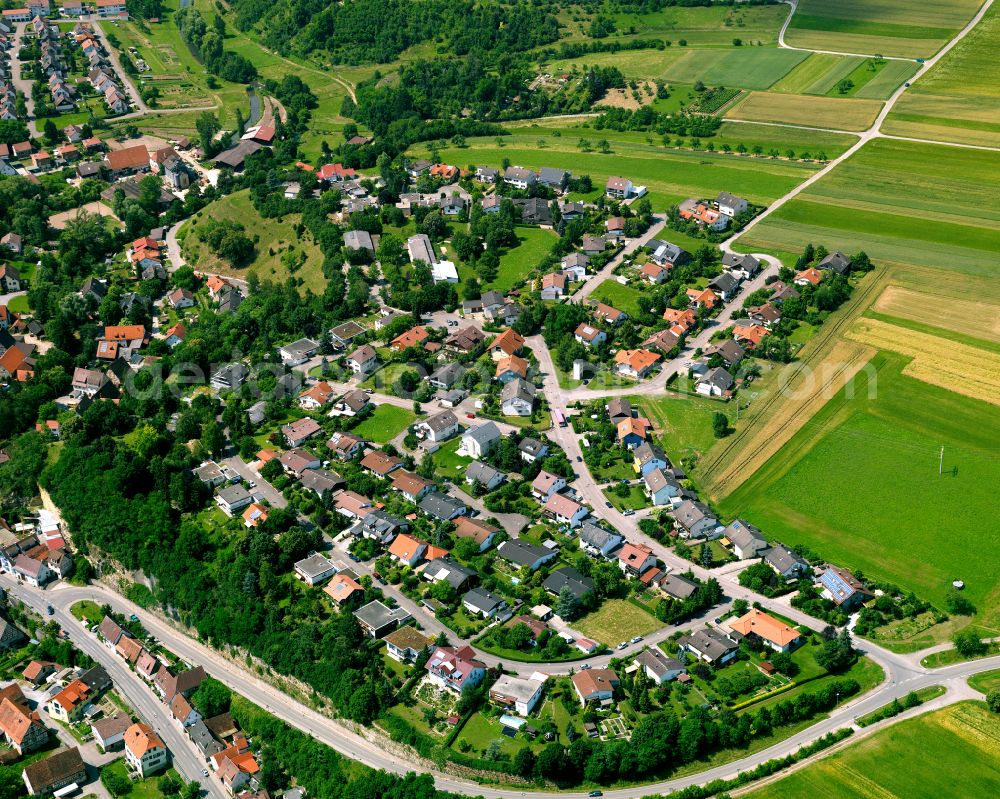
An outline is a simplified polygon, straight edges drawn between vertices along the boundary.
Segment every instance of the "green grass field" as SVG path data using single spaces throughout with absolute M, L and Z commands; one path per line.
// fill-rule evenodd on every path
M 642 413 L 656 424 L 657 436 L 669 457 L 676 462 L 683 458 L 700 455 L 708 451 L 716 441 L 712 427 L 712 415 L 719 411 L 732 415 L 733 409 L 722 402 L 701 397 L 678 395 L 664 395 L 654 399 L 633 397 L 632 402 L 642 409 Z
M 631 602 L 621 599 L 612 599 L 604 602 L 598 610 L 586 615 L 572 626 L 589 638 L 613 647 L 623 640 L 629 640 L 633 637 L 647 635 L 662 626 L 656 618 Z
M 526 226 L 515 229 L 520 244 L 502 254 L 496 279 L 492 282 L 486 282 L 478 275 L 475 267 L 462 263 L 450 246 L 442 248 L 449 258 L 457 264 L 460 280 L 464 282 L 473 276 L 479 279 L 484 289 L 491 288 L 504 292 L 508 291 L 532 272 L 549 253 L 558 236 L 552 230 Z M 468 226 L 458 226 L 464 228 Z
M 373 414 L 359 424 L 351 432 L 375 443 L 387 443 L 404 431 L 415 421 L 416 417 L 412 411 L 393 405 L 382 403 L 376 408 Z
M 1000 442 L 1000 409 L 901 375 L 906 359 L 883 352 L 873 359 L 876 376 L 858 375 L 851 391 L 841 391 L 748 481 L 722 502 L 721 509 L 727 516 L 743 516 L 788 545 L 806 544 L 833 562 L 896 583 L 943 608 L 953 579 L 965 580 L 968 597 L 977 607 L 976 623 L 1000 634 L 1000 587 L 994 578 L 1000 568 L 1000 537 L 992 521 L 996 485 L 1000 484 L 1000 464 L 995 455 Z M 940 447 L 945 447 L 944 474 L 938 475 Z
M 977 674 L 969 678 L 968 682 L 971 687 L 984 694 L 994 690 L 1000 689 L 1000 669 Z
M 807 796 L 817 799 L 932 799 L 997 795 L 1000 790 L 1000 762 L 996 755 L 1000 742 L 1000 717 L 989 713 L 980 703 L 963 702 L 894 725 L 769 785 L 745 795 L 750 799 L 800 799 Z
M 912 265 L 988 278 L 996 275 L 996 255 L 1000 248 L 1000 210 L 989 201 L 1000 178 L 1000 153 L 887 140 L 875 140 L 748 233 L 743 241 L 747 247 L 798 252 L 806 241 L 823 242 L 829 249 L 865 250 L 873 260 Z M 966 210 L 976 208 L 974 222 Z
M 929 4 L 921 0 L 801 0 L 786 35 L 786 43 L 796 47 L 903 57 L 929 57 L 948 41 L 973 15 L 980 5 L 980 0 L 946 0 Z
M 887 119 L 883 129 L 887 133 L 930 139 L 1000 147 L 1000 117 L 997 113 L 996 99 L 1000 92 L 1000 71 L 996 66 L 996 56 L 1000 41 L 1000 7 L 993 6 L 973 31 L 902 96 Z
M 707 85 L 755 89 L 767 89 L 808 57 L 807 53 L 795 50 L 731 46 L 727 49 L 670 48 L 662 51 L 650 50 L 593 54 L 551 63 L 546 68 L 554 72 L 568 71 L 577 66 L 582 68 L 597 65 L 618 67 L 627 78 L 656 79 L 692 85 L 699 80 Z
M 824 94 L 837 84 L 840 80 L 848 76 L 865 59 L 858 57 L 846 57 L 821 53 L 813 53 L 783 78 L 771 87 L 772 91 L 794 94 Z
M 516 136 L 502 138 L 499 145 L 494 137 L 469 139 L 466 148 L 451 147 L 441 150 L 441 159 L 458 165 L 485 164 L 499 166 L 505 157 L 513 164 L 536 169 L 545 166 L 559 166 L 577 175 L 590 174 L 596 187 L 603 187 L 608 177 L 614 175 L 632 176 L 633 181 L 647 186 L 654 210 L 660 210 L 689 197 L 714 196 L 721 190 L 737 190 L 751 201 L 764 204 L 783 194 L 804 180 L 817 168 L 815 164 L 765 159 L 755 159 L 718 153 L 676 151 L 635 138 L 617 139 L 612 131 L 585 130 L 584 135 L 551 135 L 554 129 L 539 127 L 519 130 Z M 583 152 L 577 147 L 579 138 L 585 138 L 595 145 L 604 137 L 611 143 L 611 153 Z M 416 152 L 422 156 L 428 151 L 421 149 Z
M 253 272 L 262 280 L 270 280 L 282 283 L 292 274 L 315 293 L 322 293 L 327 282 L 322 272 L 323 257 L 318 246 L 310 238 L 300 236 L 294 229 L 300 215 L 290 215 L 280 219 L 263 219 L 253 207 L 248 189 L 225 197 L 209 205 L 186 223 L 179 233 L 184 257 L 192 267 L 198 270 L 235 276 L 244 279 Z M 255 256 L 247 267 L 235 268 L 209 251 L 208 247 L 197 239 L 198 227 L 210 219 L 237 221 L 245 226 L 247 235 L 259 238 Z M 292 273 L 283 258 L 292 250 L 297 254 L 306 253 L 306 262 Z
M 604 281 L 592 292 L 591 297 L 596 300 L 605 303 L 634 317 L 640 312 L 640 305 L 643 295 L 639 289 L 633 286 L 620 284 L 615 279 L 609 279 Z
M 12 298 L 10 300 L 7 304 L 9 311 L 16 313 L 30 313 L 30 308 L 27 295 L 20 295 Z

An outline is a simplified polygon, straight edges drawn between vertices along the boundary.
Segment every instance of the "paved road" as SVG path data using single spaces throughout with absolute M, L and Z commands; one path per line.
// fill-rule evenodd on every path
M 112 591 L 101 586 L 77 587 L 61 584 L 46 592 L 20 585 L 14 592 L 38 609 L 50 602 L 57 610 L 55 618 L 66 628 L 77 645 L 104 664 L 114 680 L 143 714 L 163 714 L 163 707 L 117 657 L 95 641 L 67 612 L 73 603 L 85 599 L 109 603 L 117 610 L 139 616 L 146 628 L 168 648 L 189 663 L 200 663 L 217 679 L 294 727 L 308 733 L 343 754 L 377 768 L 399 774 L 415 768 L 433 775 L 438 788 L 466 795 L 480 795 L 489 799 L 551 799 L 552 793 L 483 786 L 443 773 L 431 766 L 407 764 L 375 741 L 370 741 L 335 720 L 328 719 L 259 679 L 239 662 L 229 661 L 212 649 L 192 639 Z M 639 787 L 605 791 L 607 799 L 631 799 L 638 795 L 667 792 L 714 779 L 730 777 L 765 760 L 785 755 L 831 731 L 852 725 L 854 717 L 867 713 L 915 689 L 942 684 L 950 690 L 944 699 L 924 706 L 924 710 L 968 696 L 960 686 L 970 675 L 1000 667 L 1000 656 L 930 671 L 917 666 L 893 675 L 881 688 L 838 708 L 827 718 L 769 748 L 722 766 L 681 778 Z M 169 747 L 179 753 L 186 751 L 180 730 L 168 722 L 159 723 Z M 185 775 L 200 774 L 184 754 L 178 756 L 178 765 Z M 583 799 L 587 793 L 578 791 L 561 794 L 576 799 Z M 215 797 L 220 795 L 214 782 L 206 786 Z M 12 583 L 6 575 L 0 582 Z
M 24 602 L 47 619 L 46 606 L 51 603 L 55 610 L 53 618 L 67 632 L 75 646 L 92 658 L 106 669 L 116 688 L 136 711 L 157 730 L 171 754 L 174 765 L 187 781 L 198 781 L 211 798 L 225 799 L 226 793 L 218 782 L 202 776 L 202 772 L 206 767 L 194 745 L 171 718 L 167 708 L 141 678 L 127 666 L 126 662 L 104 646 L 70 614 L 69 607 L 83 596 L 74 598 L 72 594 L 62 595 L 52 591 L 46 592 L 18 584 L 7 574 L 0 576 L 0 584 L 7 588 L 13 596 Z M 110 598 L 102 594 L 92 594 L 100 603 Z

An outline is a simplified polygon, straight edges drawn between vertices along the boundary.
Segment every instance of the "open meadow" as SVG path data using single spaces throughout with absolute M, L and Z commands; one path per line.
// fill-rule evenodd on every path
M 611 599 L 605 601 L 599 609 L 584 616 L 573 625 L 575 629 L 594 640 L 612 647 L 623 640 L 627 641 L 636 636 L 644 636 L 659 628 L 661 624 L 656 618 L 633 602 L 625 599 Z
M 951 38 L 977 11 L 982 0 L 939 0 L 935 2 L 920 0 L 800 0 L 784 40 L 793 47 L 914 58 L 931 56 Z
M 227 196 L 208 205 L 183 226 L 178 235 L 185 259 L 197 270 L 247 279 L 252 272 L 260 279 L 283 283 L 292 275 L 302 281 L 302 287 L 321 294 L 327 284 L 322 271 L 323 255 L 307 233 L 295 230 L 300 215 L 291 214 L 279 219 L 263 219 L 251 203 L 248 189 Z M 245 226 L 246 234 L 257 241 L 254 255 L 246 267 L 235 268 L 212 253 L 206 244 L 198 240 L 199 227 L 209 220 L 235 221 Z M 292 258 L 300 259 L 303 253 L 306 260 L 298 267 L 291 267 Z
M 893 725 L 768 785 L 744 795 L 749 799 L 799 799 L 806 796 L 816 799 L 933 799 L 960 796 L 968 797 L 996 795 L 1000 790 L 1000 717 L 990 713 L 981 702 L 962 702 Z
M 864 249 L 874 261 L 930 267 L 946 273 L 961 272 L 985 278 L 996 275 L 996 257 L 1000 247 L 1000 210 L 991 202 L 1000 176 L 1000 154 L 927 144 L 876 139 L 741 238 L 741 247 L 795 252 L 808 240 L 852 252 Z M 966 211 L 976 208 L 974 221 Z
M 831 561 L 875 578 L 892 581 L 943 608 L 953 579 L 965 580 L 967 596 L 979 609 L 974 621 L 994 635 L 1000 634 L 1000 587 L 995 580 L 1000 566 L 1000 535 L 992 521 L 996 486 L 1000 484 L 1000 408 L 906 376 L 907 358 L 883 351 L 849 385 L 826 403 L 775 456 L 720 504 L 726 517 L 742 516 L 787 545 L 805 544 Z
M 1000 94 L 1000 71 L 997 67 L 997 53 L 1000 46 L 1000 7 L 994 6 L 987 12 L 982 21 L 931 70 L 908 90 L 894 107 L 883 127 L 884 132 L 899 135 L 996 147 L 1000 145 L 1000 117 L 997 106 L 997 98 Z

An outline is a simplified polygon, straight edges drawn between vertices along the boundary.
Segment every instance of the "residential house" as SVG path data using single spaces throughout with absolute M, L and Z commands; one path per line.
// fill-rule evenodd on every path
M 241 510 L 252 502 L 252 497 L 241 484 L 227 486 L 219 491 L 215 497 L 215 501 L 226 515 L 233 516 L 237 511 Z
M 516 356 L 509 356 L 500 359 L 496 366 L 494 379 L 501 383 L 506 383 L 515 380 L 520 379 L 524 380 L 527 376 L 529 367 L 529 363 L 526 359 Z
M 707 228 L 717 232 L 725 230 L 731 221 L 730 217 L 713 208 L 709 204 L 693 199 L 687 199 L 678 206 L 678 213 L 681 219 L 688 221 L 695 221 L 699 227 Z
M 739 278 L 743 280 L 751 279 L 757 275 L 761 268 L 761 264 L 759 260 L 753 256 L 748 254 L 741 254 L 729 252 L 723 252 L 722 265 L 725 270 L 732 273 Z
M 327 447 L 333 452 L 335 456 L 342 460 L 349 460 L 364 449 L 364 440 L 349 433 L 343 432 L 335 432 L 327 442 Z
M 489 523 L 463 516 L 456 521 L 456 527 L 452 534 L 456 538 L 470 538 L 478 544 L 480 553 L 489 549 L 500 530 Z
M 463 606 L 470 614 L 490 620 L 507 607 L 506 601 L 501 597 L 481 588 L 473 588 L 463 596 L 462 602 Z
M 530 437 L 526 437 L 521 440 L 518 446 L 519 453 L 522 460 L 528 463 L 532 463 L 547 456 L 549 448 L 547 443 L 538 439 Z
M 400 533 L 393 541 L 388 550 L 390 556 L 393 560 L 411 567 L 415 566 L 422 559 L 428 547 L 427 543 L 405 534 Z
M 435 491 L 427 494 L 420 502 L 418 506 L 422 512 L 440 521 L 450 521 L 468 512 L 468 508 L 463 502 L 448 494 Z
M 423 578 L 430 582 L 437 582 L 446 581 L 457 591 L 461 591 L 467 588 L 478 576 L 475 571 L 461 565 L 447 557 L 441 557 L 427 563 L 422 573 Z
M 161 668 L 154 677 L 154 685 L 164 702 L 168 704 L 173 701 L 174 697 L 179 694 L 189 698 L 207 677 L 203 667 L 199 665 L 175 675 L 165 668 Z
M 627 577 L 632 578 L 638 577 L 656 564 L 656 558 L 651 549 L 647 545 L 627 542 L 618 553 L 618 564 L 620 569 Z
M 715 537 L 719 524 L 717 519 L 708 507 L 700 501 L 687 499 L 674 510 L 674 517 L 675 525 L 682 538 L 692 538 Z
M 120 712 L 91 722 L 91 731 L 98 746 L 105 752 L 111 751 L 124 746 L 124 735 L 132 723 L 131 718 L 125 713 Z
M 760 557 L 764 551 L 768 549 L 768 543 L 762 532 L 751 524 L 740 519 L 736 519 L 727 526 L 724 534 L 732 546 L 734 554 L 741 560 Z
M 486 677 L 486 665 L 476 659 L 476 651 L 467 645 L 459 648 L 447 647 L 437 647 L 429 657 L 425 667 L 431 683 L 441 688 L 461 693 L 466 687 L 475 687 Z
M 606 557 L 622 543 L 623 538 L 619 533 L 611 531 L 590 522 L 584 522 L 577 531 L 581 550 L 594 557 Z
M 129 727 L 124 734 L 125 758 L 129 766 L 144 778 L 166 768 L 168 764 L 168 753 L 165 745 L 152 728 L 145 724 L 136 723 Z
M 299 396 L 298 403 L 300 407 L 306 410 L 318 410 L 324 407 L 331 399 L 334 393 L 334 389 L 327 381 L 320 381 L 308 389 L 304 390 Z
M 697 379 L 695 387 L 696 393 L 706 396 L 723 396 L 733 387 L 734 380 L 731 374 L 725 369 L 721 367 L 717 367 L 707 371 Z
M 479 459 L 489 454 L 500 442 L 502 435 L 494 422 L 490 421 L 473 428 L 470 428 L 463 434 L 460 447 L 468 456 Z
M 589 347 L 596 347 L 604 344 L 607 340 L 607 336 L 605 332 L 587 323 L 581 323 L 574 332 L 574 337 L 577 342 Z
M 694 634 L 681 637 L 677 642 L 679 651 L 690 653 L 700 660 L 715 666 L 723 665 L 734 659 L 739 651 L 739 642 L 742 636 L 732 632 L 726 632 L 719 628 L 698 629 Z
M 726 366 L 730 368 L 737 366 L 746 356 L 746 350 L 742 347 L 733 339 L 727 339 L 710 346 L 704 350 L 704 355 L 709 358 L 718 355 Z
M 287 366 L 294 366 L 302 364 L 316 353 L 319 348 L 319 343 L 307 338 L 302 338 L 294 342 L 285 345 L 279 348 L 278 353 L 283 362 Z
M 719 303 L 719 297 L 713 289 L 707 287 L 703 289 L 689 288 L 686 292 L 686 296 L 688 297 L 690 308 L 695 310 L 708 309 L 712 309 Z
M 731 217 L 735 217 L 746 212 L 749 207 L 748 201 L 744 198 L 732 194 L 728 192 L 720 192 L 715 202 L 721 214 Z
M 500 676 L 490 689 L 489 694 L 490 701 L 503 708 L 508 712 L 512 711 L 521 716 L 528 716 L 538 704 L 542 697 L 544 682 L 541 675 L 524 678 L 505 674 Z
M 374 639 L 382 638 L 403 623 L 411 618 L 410 614 L 404 609 L 396 607 L 391 609 L 377 599 L 356 610 L 353 614 L 364 631 L 366 635 Z
M 377 477 L 384 478 L 388 476 L 392 471 L 402 466 L 402 460 L 395 456 L 390 455 L 380 450 L 372 450 L 365 455 L 360 462 L 361 467 Z
M 331 415 L 337 414 L 338 415 L 352 417 L 362 413 L 365 409 L 369 407 L 370 401 L 369 395 L 363 391 L 356 389 L 347 392 L 336 401 Z
M 337 473 L 328 470 L 317 468 L 309 468 L 300 473 L 300 479 L 301 485 L 308 490 L 313 491 L 320 499 L 329 492 L 333 492 L 344 487 L 346 483 Z
M 566 275 L 562 273 L 550 273 L 543 276 L 541 280 L 540 291 L 540 296 L 542 300 L 555 301 L 559 300 L 566 295 Z
M 451 410 L 443 410 L 427 419 L 417 423 L 415 429 L 418 435 L 422 435 L 425 439 L 434 442 L 445 441 L 458 433 L 459 429 L 458 419 Z
M 593 256 L 603 252 L 607 245 L 606 239 L 602 236 L 583 235 L 581 245 L 581 249 L 587 256 Z
M 299 447 L 308 440 L 322 432 L 322 427 L 314 420 L 308 417 L 304 417 L 289 424 L 282 426 L 281 431 L 289 447 Z
M 789 652 L 802 643 L 802 638 L 798 631 L 781 621 L 755 608 L 751 608 L 748 613 L 738 619 L 729 622 L 730 629 L 744 636 L 753 636 L 774 650 L 780 652 Z
M 344 245 L 346 249 L 354 251 L 366 251 L 374 255 L 376 249 L 371 234 L 363 230 L 350 230 L 344 232 L 343 237 Z
M 649 679 L 658 685 L 663 685 L 675 679 L 681 674 L 686 672 L 686 666 L 675 658 L 671 658 L 658 648 L 647 648 L 637 655 L 634 662 L 642 668 Z
M 104 163 L 106 168 L 113 178 L 149 171 L 150 167 L 149 160 L 149 154 L 145 146 L 140 144 L 120 149 L 111 151 L 105 156 Z M 105 92 L 106 99 L 109 93 Z
M 617 176 L 613 176 L 608 178 L 605 189 L 605 195 L 613 199 L 624 200 L 630 199 L 634 192 L 634 186 L 630 180 Z
M 540 502 L 546 501 L 554 495 L 563 490 L 567 485 L 565 479 L 558 475 L 543 470 L 538 473 L 532 483 L 532 494 L 534 498 Z
M 439 367 L 428 377 L 428 382 L 437 388 L 447 390 L 451 388 L 462 381 L 467 370 L 461 363 L 455 362 L 450 362 Z
M 776 545 L 765 552 L 763 556 L 765 563 L 778 575 L 787 580 L 792 580 L 810 573 L 812 569 L 808 562 L 791 549 L 781 545 Z
M 20 688 L 15 682 L 0 690 L 0 737 L 9 747 L 22 756 L 45 747 L 49 740 L 49 732 L 44 725 L 38 712 L 31 710 Z M 0 627 L 8 623 L 0 619 Z M 24 640 L 23 634 L 20 640 Z
M 87 769 L 77 746 L 58 750 L 46 758 L 38 760 L 28 765 L 23 769 L 22 776 L 28 792 L 31 796 L 48 796 L 73 784 L 81 785 L 87 782 Z
M 662 357 L 657 353 L 642 349 L 633 350 L 621 349 L 615 355 L 616 370 L 621 374 L 636 379 L 643 379 L 653 371 Z
M 729 272 L 724 271 L 709 282 L 708 287 L 720 298 L 725 302 L 731 301 L 739 292 L 741 283 L 739 279 Z
M 633 467 L 640 476 L 644 476 L 653 470 L 660 469 L 666 470 L 670 468 L 670 461 L 660 447 L 650 442 L 644 442 L 633 449 Z
M 526 568 L 530 571 L 535 571 L 546 563 L 557 558 L 558 550 L 536 545 L 521 539 L 514 538 L 503 542 L 497 549 L 497 554 L 503 559 L 519 568 Z
M 268 508 L 260 503 L 254 502 L 243 511 L 242 516 L 245 528 L 251 528 L 256 527 L 266 521 L 269 515 Z
M 552 571 L 542 584 L 543 589 L 548 593 L 557 597 L 566 589 L 577 599 L 582 599 L 595 590 L 596 585 L 592 578 L 583 575 L 572 566 Z
M 502 358 L 518 355 L 521 351 L 526 340 L 512 329 L 508 328 L 496 337 L 491 343 L 489 349 L 491 356 L 495 362 L 504 359 Z
M 535 387 L 530 383 L 519 377 L 506 381 L 502 389 L 500 397 L 502 414 L 506 416 L 530 416 L 533 411 L 535 399 Z
M 434 489 L 434 484 L 416 474 L 409 472 L 404 469 L 399 469 L 391 476 L 392 488 L 402 494 L 404 498 L 411 502 L 416 503 L 430 491 Z
M 543 512 L 558 524 L 567 525 L 572 529 L 577 528 L 589 512 L 588 508 L 562 494 L 552 494 L 543 505 Z
M 753 323 L 751 324 L 736 324 L 733 328 L 733 338 L 743 347 L 748 350 L 756 349 L 765 336 L 769 334 L 768 329 L 762 325 Z
M 170 709 L 172 717 L 181 724 L 182 727 L 189 727 L 202 720 L 202 716 L 183 695 L 179 694 L 174 697 L 170 704 Z
M 672 499 L 681 495 L 682 489 L 671 471 L 660 468 L 655 468 L 644 475 L 645 490 L 653 505 L 657 507 L 671 504 Z
M 505 183 L 512 186 L 517 189 L 526 190 L 536 182 L 537 178 L 536 174 L 532 171 L 522 167 L 514 166 L 510 166 L 505 170 L 503 179 Z
M 415 662 L 422 652 L 433 644 L 433 639 L 422 634 L 414 626 L 405 626 L 397 629 L 384 638 L 388 655 L 398 662 L 406 664 Z
M 487 492 L 491 491 L 498 487 L 506 478 L 506 474 L 502 471 L 490 465 L 477 460 L 469 464 L 466 470 L 465 477 L 466 483 L 471 486 L 479 485 Z
M 423 345 L 429 337 L 428 331 L 423 326 L 417 326 L 401 334 L 391 341 L 389 345 L 391 349 L 397 352 L 402 352 L 411 347 Z
M 761 325 L 768 329 L 779 323 L 781 319 L 781 310 L 774 303 L 768 302 L 761 305 L 748 307 L 746 310 L 750 321 L 756 324 Z
M 647 440 L 651 426 L 649 420 L 643 417 L 636 417 L 622 420 L 616 425 L 616 433 L 618 442 L 626 446 L 630 449 L 635 449 Z
M 615 398 L 610 401 L 605 407 L 612 425 L 617 427 L 620 422 L 624 420 L 633 418 L 633 410 L 629 401 L 625 399 Z
M 448 336 L 443 343 L 443 349 L 447 352 L 457 355 L 472 354 L 486 341 L 486 335 L 476 327 L 469 325 Z
M 626 313 L 618 310 L 609 305 L 598 302 L 594 309 L 594 316 L 598 321 L 602 321 L 612 326 L 616 326 L 624 322 L 629 317 Z
M 364 587 L 352 577 L 345 573 L 341 573 L 333 576 L 329 583 L 322 589 L 338 606 L 343 607 L 361 599 L 364 595 Z
M 590 262 L 589 257 L 583 253 L 575 252 L 563 257 L 560 264 L 563 275 L 573 282 L 580 282 L 586 280 L 587 276 L 587 272 Z
M 346 365 L 351 369 L 352 373 L 363 376 L 367 375 L 373 371 L 378 367 L 378 357 L 374 348 L 366 344 L 359 347 L 346 358 Z
M 666 268 L 652 261 L 647 261 L 639 270 L 639 275 L 643 280 L 651 285 L 659 285 L 665 282 L 669 276 L 669 270 Z
M 617 673 L 613 669 L 593 668 L 592 669 L 579 671 L 572 675 L 571 680 L 582 707 L 586 707 L 588 703 L 601 704 L 613 699 L 615 690 L 620 683 Z
M 683 265 L 690 261 L 691 256 L 688 252 L 677 245 L 665 240 L 657 239 L 652 239 L 646 245 L 651 260 L 659 266 L 670 268 Z
M 828 566 L 821 575 L 819 581 L 822 596 L 845 610 L 850 612 L 873 598 L 873 594 L 849 571 L 835 566 Z
M 318 553 L 314 553 L 304 559 L 300 560 L 294 564 L 294 573 L 309 586 L 314 587 L 332 577 L 336 572 L 336 565 L 325 556 Z
M 817 266 L 819 270 L 831 271 L 839 275 L 845 275 L 849 273 L 852 267 L 852 263 L 849 257 L 843 253 L 838 251 L 827 255 L 821 260 Z
M 373 503 L 370 499 L 352 491 L 340 491 L 334 498 L 334 505 L 337 512 L 349 518 L 360 519 L 364 518 L 367 514 L 371 513 L 374 507 Z
M 816 287 L 823 281 L 824 274 L 815 268 L 811 267 L 796 273 L 793 281 L 796 285 L 803 286 L 811 285 Z

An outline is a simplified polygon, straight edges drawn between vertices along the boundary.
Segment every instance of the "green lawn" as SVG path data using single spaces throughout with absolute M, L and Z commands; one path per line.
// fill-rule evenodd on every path
M 916 0 L 800 0 L 786 37 L 787 43 L 797 47 L 908 57 L 929 57 L 945 44 L 977 10 L 981 0 L 949 0 L 945 2 L 927 3 Z
M 927 267 L 944 272 L 956 271 L 985 278 L 995 276 L 996 253 L 1000 250 L 1000 209 L 993 207 L 989 200 L 1000 177 L 1000 153 L 886 140 L 872 141 L 844 163 L 750 231 L 742 241 L 744 246 L 798 252 L 806 241 L 823 242 L 831 250 L 840 248 L 848 252 L 864 251 L 875 261 Z M 977 208 L 974 222 L 964 210 L 971 205 Z
M 407 429 L 416 420 L 416 415 L 410 410 L 386 403 L 379 405 L 372 414 L 350 432 L 373 442 L 383 444 L 388 442 Z
M 476 267 L 459 263 L 459 275 L 462 282 L 472 277 L 479 279 L 484 289 L 492 288 L 505 293 L 523 281 L 539 264 L 550 251 L 558 236 L 553 230 L 525 226 L 516 228 L 516 232 L 519 242 L 517 246 L 510 249 L 502 254 L 496 279 L 491 282 L 483 281 L 479 275 Z M 450 258 L 458 263 L 457 257 L 452 250 L 447 249 Z
M 594 299 L 605 303 L 634 317 L 640 313 L 643 293 L 638 287 L 622 284 L 613 279 L 608 279 L 599 284 L 590 296 Z
M 177 771 L 172 768 L 142 780 L 132 781 L 128 796 L 134 799 L 164 799 L 165 795 L 159 788 L 158 783 L 163 776 L 169 776 L 183 784 L 183 781 Z M 102 767 L 102 771 L 106 770 L 128 779 L 128 774 L 124 760 L 120 758 Z
M 599 609 L 586 615 L 572 626 L 586 636 L 594 640 L 612 647 L 623 640 L 628 640 L 635 636 L 645 636 L 663 625 L 653 616 L 627 600 L 621 599 L 612 599 L 604 602 Z
M 438 472 L 442 476 L 446 475 L 459 482 L 464 481 L 464 469 L 474 460 L 470 457 L 457 455 L 457 450 L 461 444 L 461 437 L 456 437 L 441 446 L 432 456 Z
M 248 189 L 227 196 L 208 205 L 183 226 L 178 234 L 185 259 L 196 269 L 208 272 L 229 275 L 246 279 L 252 273 L 262 280 L 269 280 L 284 284 L 291 275 L 302 282 L 303 286 L 318 294 L 322 294 L 327 282 L 322 270 L 323 256 L 318 246 L 308 233 L 298 234 L 295 229 L 301 215 L 291 214 L 282 218 L 264 219 L 252 205 Z M 198 240 L 198 229 L 209 220 L 225 220 L 238 222 L 244 225 L 246 234 L 257 240 L 255 254 L 247 266 L 235 268 L 212 253 L 205 244 Z M 305 264 L 293 267 L 291 259 L 305 253 Z
M 712 415 L 720 411 L 732 417 L 735 413 L 735 409 L 721 402 L 701 397 L 665 394 L 654 399 L 643 397 L 630 400 L 641 408 L 641 412 L 655 423 L 657 436 L 667 455 L 676 462 L 683 458 L 698 457 L 708 451 L 716 441 L 712 426 Z
M 8 309 L 12 312 L 17 313 L 26 313 L 30 312 L 30 308 L 27 295 L 20 295 L 11 298 L 7 304 Z
M 892 726 L 748 795 L 752 799 L 799 799 L 806 796 L 827 799 L 894 799 L 932 799 L 997 795 L 1000 790 L 1000 761 L 996 756 L 1000 740 L 1000 717 L 991 714 L 979 703 L 963 702 Z
M 978 659 L 1000 655 L 1000 642 L 991 642 L 986 645 L 986 650 L 982 654 L 970 657 L 960 654 L 957 649 L 951 648 L 930 654 L 921 660 L 921 665 L 930 668 L 937 668 Z M 990 630 L 991 635 L 995 633 L 995 630 Z
M 87 619 L 88 623 L 92 625 L 97 623 L 102 619 L 103 615 L 98 604 L 90 600 L 83 600 L 73 604 L 70 609 L 73 616 L 79 620 Z
M 989 671 L 974 675 L 968 679 L 969 685 L 976 690 L 984 694 L 994 690 L 1000 689 L 1000 669 Z
M 631 509 L 636 510 L 648 507 L 650 506 L 650 502 L 644 491 L 642 486 L 631 485 L 628 497 L 624 498 L 620 497 L 612 490 L 606 490 L 603 492 L 606 498 L 619 510 Z
M 788 545 L 806 544 L 831 561 L 874 577 L 890 580 L 943 608 L 952 580 L 964 579 L 968 598 L 978 607 L 978 625 L 1000 634 L 1000 587 L 995 580 L 1000 564 L 998 531 L 992 520 L 996 486 L 1000 484 L 1000 461 L 994 456 L 1000 444 L 1000 408 L 943 390 L 901 374 L 905 359 L 884 352 L 874 358 L 872 383 L 862 373 L 853 385 L 854 397 L 842 390 L 748 481 L 720 504 L 725 516 L 743 516 Z M 945 446 L 945 472 L 937 474 L 940 447 Z M 969 557 L 968 542 L 976 542 L 976 557 Z

